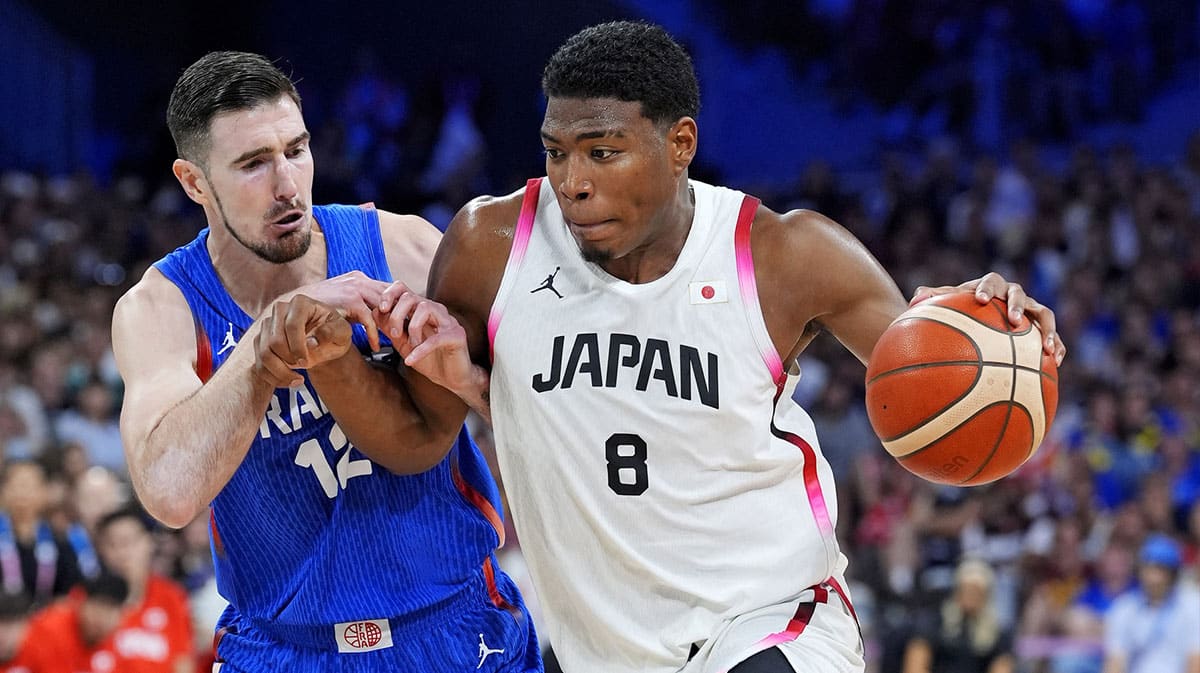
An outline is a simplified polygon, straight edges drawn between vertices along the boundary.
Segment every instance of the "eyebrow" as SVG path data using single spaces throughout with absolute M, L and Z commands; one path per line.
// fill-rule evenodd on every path
M 231 162 L 231 164 L 238 164 L 248 160 L 258 155 L 270 152 L 271 148 L 267 146 L 262 146 L 243 153 Z M 286 144 L 286 148 L 294 147 L 309 140 L 311 136 L 308 131 L 304 131 Z
M 598 139 L 610 136 L 625 138 L 624 132 L 620 130 L 613 130 L 600 130 L 583 132 L 576 135 L 575 142 L 592 139 Z M 545 131 L 541 131 L 540 135 L 544 139 L 551 142 L 558 143 L 559 141 L 556 137 Z

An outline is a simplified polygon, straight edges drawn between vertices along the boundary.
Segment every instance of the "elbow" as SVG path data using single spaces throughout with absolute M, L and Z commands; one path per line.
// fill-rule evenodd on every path
M 440 436 L 416 443 L 406 450 L 399 452 L 392 450 L 385 460 L 375 460 L 390 472 L 402 476 L 420 474 L 428 471 L 443 461 L 454 444 L 457 434 L 449 438 Z
M 194 520 L 203 508 L 179 495 L 161 494 L 154 495 L 143 493 L 138 493 L 139 499 L 147 513 L 164 525 L 173 529 L 182 529 Z

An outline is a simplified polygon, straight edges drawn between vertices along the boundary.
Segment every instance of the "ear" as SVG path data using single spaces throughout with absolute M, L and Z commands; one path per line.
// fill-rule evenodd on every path
M 204 171 L 198 164 L 184 159 L 176 159 L 172 165 L 172 171 L 189 198 L 198 204 L 206 205 L 208 201 L 208 196 L 211 190 Z
M 680 175 L 687 170 L 697 151 L 698 135 L 697 123 L 691 116 L 683 116 L 668 130 L 667 141 L 670 159 L 676 176 Z

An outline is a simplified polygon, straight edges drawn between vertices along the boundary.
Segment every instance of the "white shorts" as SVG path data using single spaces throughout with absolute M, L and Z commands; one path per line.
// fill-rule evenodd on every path
M 865 669 L 863 641 L 850 599 L 839 579 L 832 578 L 804 591 L 795 600 L 766 607 L 741 615 L 726 623 L 716 636 L 705 642 L 680 673 L 724 673 L 759 652 L 775 646 L 782 652 L 796 673 L 863 673 Z

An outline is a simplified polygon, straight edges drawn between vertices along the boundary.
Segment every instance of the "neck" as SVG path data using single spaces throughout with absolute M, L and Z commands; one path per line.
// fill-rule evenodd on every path
M 19 541 L 28 543 L 35 539 L 39 520 L 36 516 L 28 516 L 14 513 L 10 517 L 15 538 Z
M 686 242 L 692 226 L 695 212 L 694 199 L 685 174 L 681 179 L 679 188 L 669 203 L 655 216 L 654 221 L 649 225 L 652 232 L 643 243 L 625 255 L 605 262 L 600 265 L 607 273 L 626 282 L 638 284 L 651 282 L 667 274 L 674 266 Z
M 210 226 L 207 247 L 214 269 L 231 298 L 253 319 L 257 319 L 277 298 L 302 286 L 324 280 L 327 274 L 327 258 L 324 237 L 317 227 L 313 226 L 311 243 L 307 252 L 299 258 L 283 264 L 276 264 L 263 259 L 236 240 L 220 226 Z
M 144 599 L 148 582 L 148 575 L 143 575 L 139 577 L 130 577 L 126 578 L 129 586 L 129 593 L 126 604 L 130 606 L 140 605 Z

